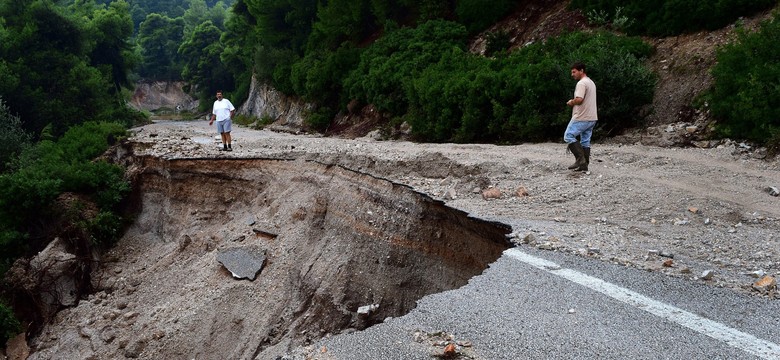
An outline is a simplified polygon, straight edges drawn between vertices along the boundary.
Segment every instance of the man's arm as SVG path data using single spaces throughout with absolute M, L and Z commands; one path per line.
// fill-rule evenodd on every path
M 575 98 L 568 100 L 567 103 L 568 106 L 573 106 L 582 104 L 584 100 L 582 97 L 575 97 Z

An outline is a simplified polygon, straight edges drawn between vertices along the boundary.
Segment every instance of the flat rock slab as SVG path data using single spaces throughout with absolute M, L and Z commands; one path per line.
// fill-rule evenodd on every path
M 265 265 L 266 256 L 264 251 L 256 248 L 235 247 L 222 250 L 217 254 L 217 261 L 221 263 L 227 270 L 231 272 L 234 278 L 239 279 L 246 279 L 253 281 Z

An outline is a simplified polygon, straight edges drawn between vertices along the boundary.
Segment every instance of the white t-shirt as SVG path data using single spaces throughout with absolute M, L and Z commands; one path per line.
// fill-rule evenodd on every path
M 583 102 L 579 105 L 574 105 L 572 111 L 572 119 L 579 121 L 598 121 L 597 109 L 596 90 L 596 84 L 587 76 L 579 80 L 575 89 L 574 98 L 579 97 L 583 99 Z
M 228 100 L 223 98 L 222 100 L 215 100 L 213 107 L 212 114 L 216 115 L 216 121 L 220 122 L 226 120 L 230 118 L 230 112 L 236 109 L 235 108 L 232 103 Z

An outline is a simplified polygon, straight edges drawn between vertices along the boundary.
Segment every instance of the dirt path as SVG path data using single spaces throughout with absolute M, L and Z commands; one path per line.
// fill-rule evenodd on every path
M 134 140 L 148 143 L 148 153 L 173 158 L 192 157 L 300 158 L 328 164 L 335 164 L 407 185 L 477 217 L 504 222 L 513 226 L 514 241 L 553 251 L 565 251 L 656 271 L 758 294 L 751 287 L 756 280 L 754 272 L 780 277 L 780 197 L 769 195 L 768 186 L 780 187 L 780 162 L 753 159 L 752 153 L 738 144 L 728 143 L 712 149 L 682 148 L 662 148 L 638 145 L 594 144 L 590 173 L 578 174 L 564 169 L 573 160 L 561 144 L 548 143 L 512 146 L 437 144 L 374 141 L 367 138 L 352 140 L 290 135 L 238 128 L 234 133 L 236 151 L 226 153 L 219 151 L 213 132 L 204 122 L 162 122 L 146 127 L 135 135 Z M 493 186 L 502 192 L 501 198 L 485 200 L 481 192 Z M 527 190 L 528 196 L 517 197 L 514 192 L 522 186 Z M 711 280 L 700 279 L 707 270 L 715 272 Z

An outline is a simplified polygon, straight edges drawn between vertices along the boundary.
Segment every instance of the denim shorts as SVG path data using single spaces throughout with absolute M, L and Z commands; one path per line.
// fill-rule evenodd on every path
M 577 142 L 576 136 L 580 136 L 580 142 L 583 147 L 587 148 L 591 147 L 591 143 L 590 143 L 593 130 L 597 122 L 598 121 L 585 121 L 571 120 L 568 125 L 564 135 L 564 140 L 567 144 Z
M 231 127 L 232 123 L 230 118 L 229 120 L 229 118 L 222 121 L 217 121 L 216 123 L 217 125 L 217 129 L 218 133 L 222 134 L 223 133 L 227 133 L 231 132 Z

